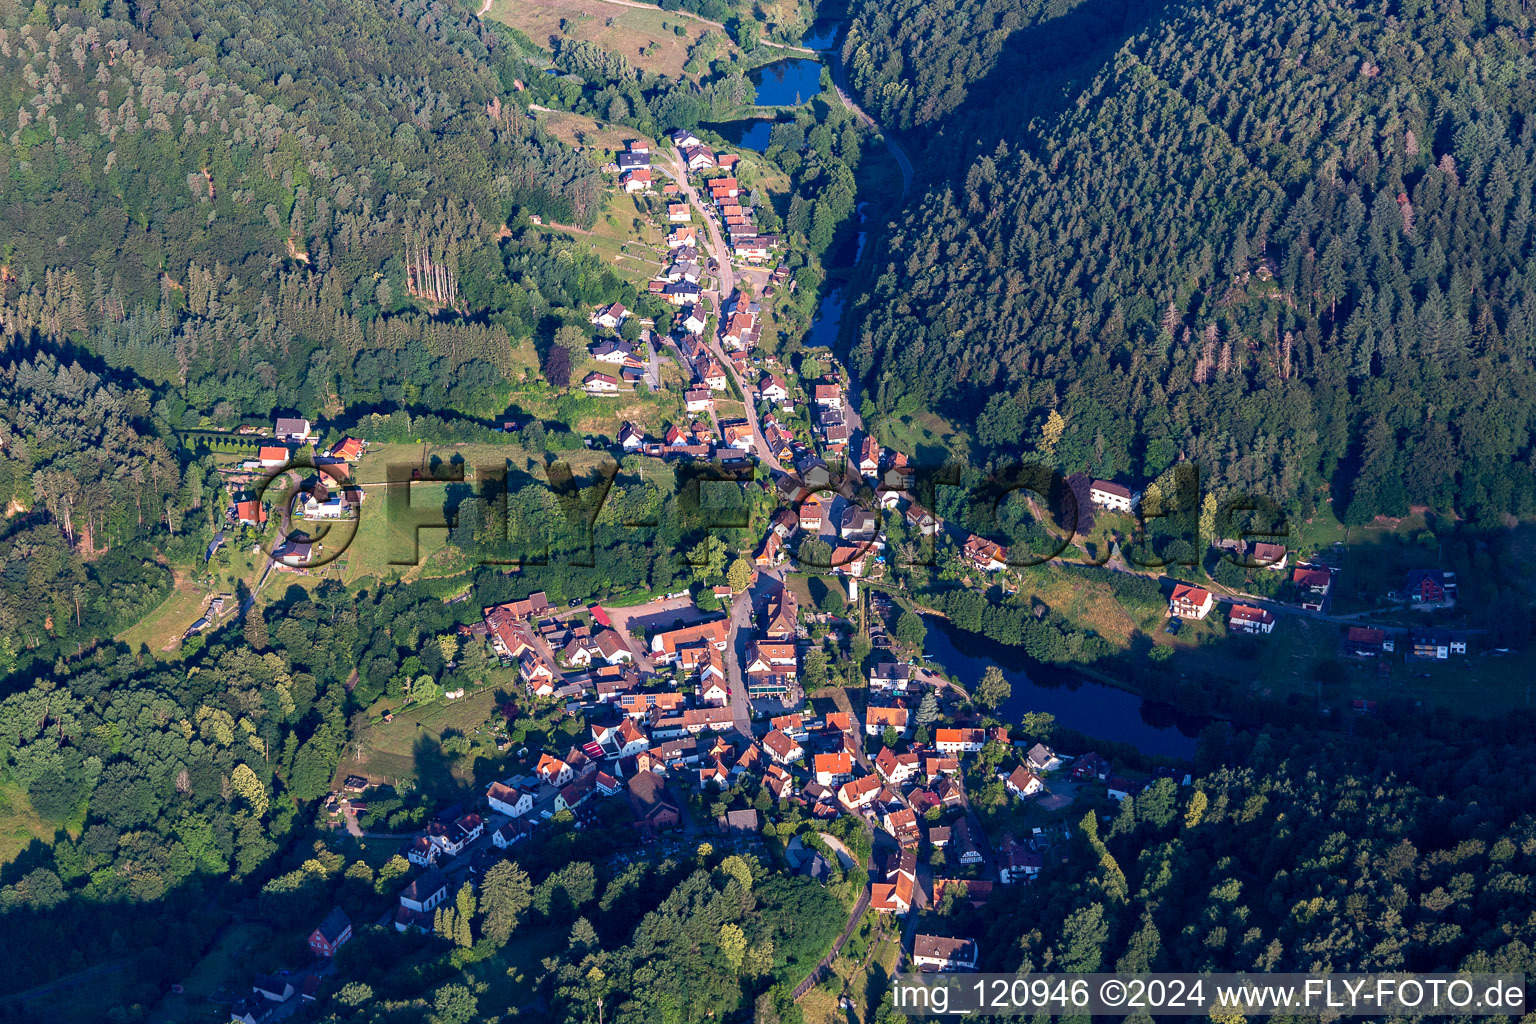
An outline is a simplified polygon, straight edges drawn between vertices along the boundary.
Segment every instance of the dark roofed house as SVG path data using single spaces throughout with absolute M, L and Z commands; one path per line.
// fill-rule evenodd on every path
M 1416 570 L 1406 575 L 1403 591 L 1411 605 L 1422 607 L 1449 607 L 1455 604 L 1457 593 L 1456 573 L 1439 570 Z
M 1394 651 L 1395 645 L 1391 635 L 1380 629 L 1370 627 L 1352 626 L 1347 629 L 1345 645 L 1346 653 L 1359 658 L 1369 658 Z
M 759 826 L 759 816 L 757 810 L 750 809 L 732 810 L 728 811 L 724 817 L 724 830 L 730 833 L 747 836 L 756 836 Z
M 308 946 L 315 955 L 327 958 L 334 956 L 336 950 L 353 936 L 352 925 L 348 915 L 339 907 L 335 907 L 311 934 L 308 939 Z
M 913 962 L 921 970 L 928 972 L 967 971 L 974 970 L 977 964 L 977 945 L 974 940 L 926 934 L 919 934 L 914 937 L 913 950 Z
M 634 820 L 633 824 L 640 831 L 653 835 L 662 830 L 679 828 L 681 824 L 681 814 L 676 804 L 672 802 L 665 789 L 665 780 L 650 769 L 638 772 L 627 781 L 627 794 Z

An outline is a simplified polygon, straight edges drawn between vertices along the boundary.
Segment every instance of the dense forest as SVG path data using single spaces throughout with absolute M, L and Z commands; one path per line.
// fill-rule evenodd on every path
M 1532 210 L 1536 141 L 1529 117 L 1536 95 L 1521 69 L 1531 58 L 1528 18 L 1517 4 L 1375 6 L 1284 0 L 1269 5 L 1176 3 L 1150 13 L 1088 5 L 1059 13 L 993 3 L 931 9 L 890 41 L 874 41 L 893 15 L 888 4 L 860 5 L 846 48 L 865 98 L 924 139 L 936 177 L 900 219 L 877 258 L 878 280 L 861 302 L 853 356 L 875 418 L 934 408 L 969 428 L 983 451 L 1036 455 L 1101 477 L 1152 478 L 1183 457 L 1201 464 L 1220 490 L 1264 494 L 1308 512 L 1324 499 L 1350 524 L 1424 505 L 1491 524 L 1536 510 L 1530 458 L 1536 399 Z M 966 51 L 910 99 L 884 81 L 917 81 L 910 65 L 933 51 Z
M 974 922 L 983 938 L 984 969 L 1050 971 L 1525 971 L 1531 958 L 1536 836 L 1530 814 L 1531 788 L 1518 767 L 1531 753 L 1521 737 L 1487 745 L 1473 735 L 1454 741 L 1382 735 L 1346 741 L 1272 728 L 1204 744 L 1198 776 L 1188 788 L 1166 779 L 1123 803 L 1102 825 L 1091 814 L 1079 824 L 1068 862 L 1029 889 L 1020 905 L 991 905 Z

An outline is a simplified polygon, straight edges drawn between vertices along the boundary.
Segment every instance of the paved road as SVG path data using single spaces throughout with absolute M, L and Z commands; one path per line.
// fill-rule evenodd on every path
M 850 915 L 844 930 L 830 951 L 794 991 L 793 998 L 797 1002 L 818 983 L 847 942 L 858 923 L 867 909 L 872 896 L 872 886 L 867 884 L 854 907 Z M 872 862 L 866 865 L 872 879 L 874 870 Z M 912 915 L 914 922 L 917 915 Z
M 902 146 L 893 139 L 890 132 L 883 129 L 878 122 L 855 103 L 847 93 L 846 72 L 839 54 L 828 51 L 827 56 L 835 91 L 838 97 L 865 126 L 875 131 L 898 165 L 902 178 L 902 200 L 906 199 L 910 191 L 914 176 L 913 164 Z
M 726 650 L 726 664 L 730 706 L 737 732 L 749 740 L 753 738 L 751 706 L 742 665 L 745 647 L 753 632 L 752 620 L 755 598 L 766 600 L 773 588 L 782 587 L 782 574 L 765 571 L 760 574 L 754 587 L 733 598 Z
M 720 232 L 711 208 L 704 203 L 688 177 L 681 152 L 673 145 L 668 158 L 672 166 L 667 172 L 677 183 L 702 220 L 709 249 L 718 266 L 717 272 L 718 290 L 716 306 L 717 329 L 723 328 L 721 313 L 725 299 L 731 295 L 735 287 L 734 269 L 731 263 L 731 253 Z M 783 467 L 769 451 L 754 404 L 747 396 L 748 390 L 723 350 L 717 337 L 705 339 L 715 358 L 736 383 L 744 398 L 745 414 L 753 434 L 757 458 L 776 472 L 784 472 Z

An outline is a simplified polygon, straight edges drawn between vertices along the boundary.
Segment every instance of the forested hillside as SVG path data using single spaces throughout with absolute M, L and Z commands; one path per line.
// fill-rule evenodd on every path
M 1530 753 L 1519 739 L 1504 747 L 1469 738 L 1459 743 L 1376 737 L 1344 743 L 1272 730 L 1204 748 L 1205 773 L 1183 790 L 1167 779 L 1124 803 L 1111 823 L 1083 820 L 1070 865 L 1029 890 L 1021 905 L 990 917 L 990 962 L 982 969 L 1047 971 L 1523 971 L 1530 963 L 1536 838 L 1530 813 L 1531 787 L 1517 767 Z
M 528 340 L 549 312 L 611 296 L 617 279 L 591 260 L 524 231 L 498 238 L 508 218 L 523 209 L 564 221 L 591 222 L 606 194 L 588 160 L 543 136 L 520 109 L 500 101 L 510 90 L 496 70 L 514 58 L 465 8 L 446 3 L 275 4 L 160 5 L 0 6 L 0 94 L 15 118 L 0 135 L 0 503 L 8 512 L 0 548 L 0 674 L 25 650 L 46 662 L 119 630 L 170 586 L 168 563 L 183 562 L 207 543 L 219 481 L 207 461 L 189 462 L 177 450 L 176 427 L 232 427 L 285 410 L 334 416 L 358 406 L 489 417 L 501 412 L 534 363 Z
M 1067 54 L 1046 62 L 1038 77 L 965 92 L 988 71 L 985 60 L 946 72 L 954 87 L 936 107 L 892 97 L 890 109 L 913 124 L 946 115 L 928 148 L 942 174 L 909 209 L 879 257 L 880 278 L 862 304 L 853 354 L 875 416 L 935 407 L 973 429 L 983 448 L 1048 455 L 1066 470 L 1149 478 L 1183 455 L 1216 473 L 1217 484 L 1295 500 L 1305 510 L 1328 493 L 1351 523 L 1425 504 L 1494 523 L 1504 514 L 1536 511 L 1529 456 L 1536 405 L 1532 192 L 1536 182 L 1528 23 L 1519 6 L 1369 5 L 1284 0 L 1264 5 L 1179 3 L 1146 15 L 1146 27 L 1112 53 L 1078 91 Z M 981 11 L 936 12 L 930 38 L 956 34 Z M 1022 8 L 995 14 L 989 49 L 1011 46 L 1005 27 L 1033 16 Z M 1040 431 L 1053 408 L 1066 420 L 1058 442 L 1045 441 Z M 1062 37 L 1095 53 L 1105 39 L 1080 30 Z M 1018 45 L 1043 45 L 1055 21 L 1045 20 Z M 1058 18 L 1081 30 L 1096 9 Z M 873 27 L 881 16 L 868 4 L 859 22 Z M 965 169 L 945 178 L 941 167 L 960 158 Z M 1123 31 L 1136 17 L 1104 18 Z

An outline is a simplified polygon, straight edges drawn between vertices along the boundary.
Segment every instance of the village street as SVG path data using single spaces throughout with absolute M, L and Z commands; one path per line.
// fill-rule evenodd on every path
M 731 259 L 731 250 L 722 237 L 711 208 L 704 203 L 688 177 L 681 152 L 673 145 L 668 158 L 672 164 L 668 171 L 702 221 L 710 254 L 717 264 L 717 295 L 714 303 L 718 326 L 722 316 L 723 303 L 733 292 L 736 284 Z M 745 415 L 752 431 L 756 457 L 777 473 L 786 471 L 769 450 L 746 382 L 742 381 L 721 347 L 717 335 L 704 339 L 715 358 L 735 382 L 744 399 Z

